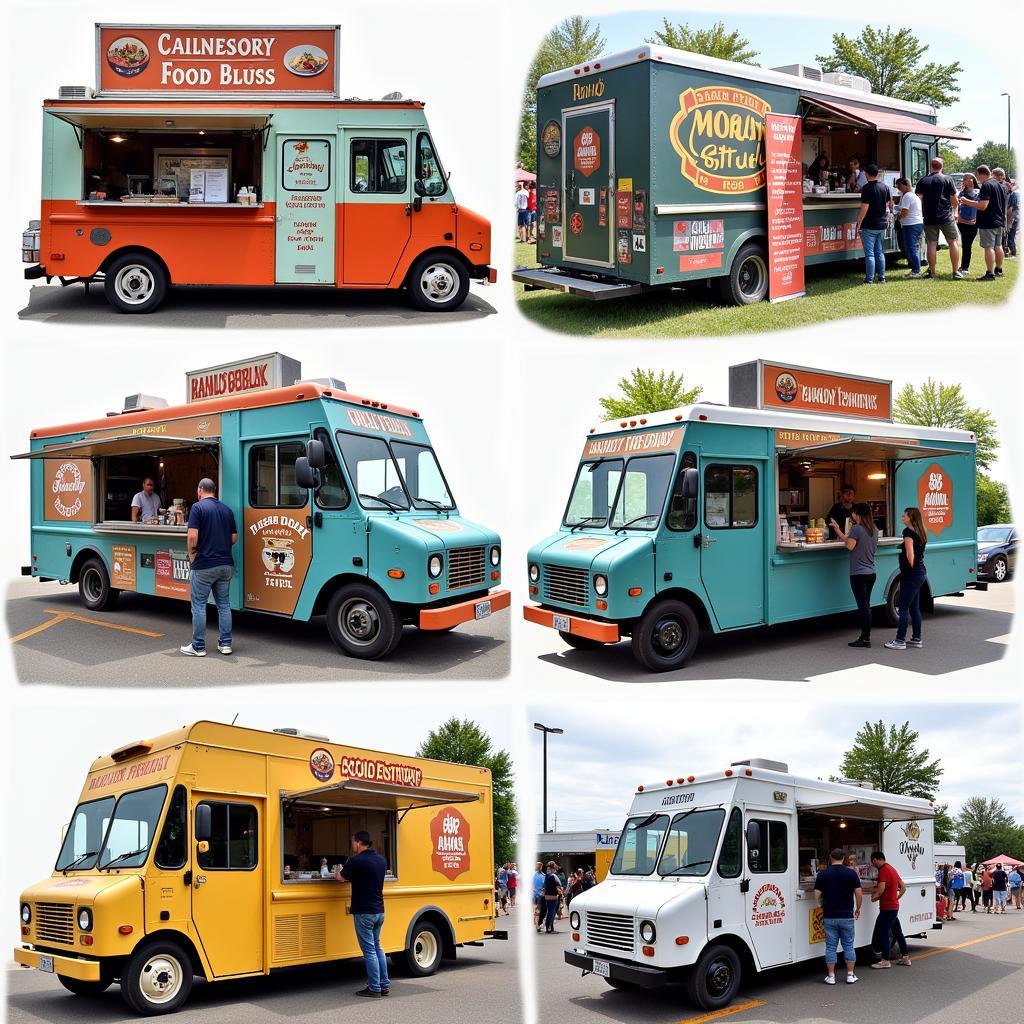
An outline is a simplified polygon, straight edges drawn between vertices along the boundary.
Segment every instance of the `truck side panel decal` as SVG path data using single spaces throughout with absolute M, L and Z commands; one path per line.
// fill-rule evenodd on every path
M 312 532 L 306 524 L 310 510 L 308 506 L 302 509 L 286 509 L 246 508 L 244 512 L 244 577 L 243 581 L 244 607 L 292 615 L 297 603 L 312 560 Z

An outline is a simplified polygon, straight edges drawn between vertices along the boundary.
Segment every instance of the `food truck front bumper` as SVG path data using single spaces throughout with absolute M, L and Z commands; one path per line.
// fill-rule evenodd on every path
M 577 276 L 559 269 L 535 269 L 520 267 L 515 269 L 512 276 L 514 281 L 524 285 L 527 291 L 546 289 L 558 291 L 594 300 L 624 297 L 639 294 L 643 289 L 641 284 L 634 282 L 600 280 L 594 277 Z
M 446 630 L 465 622 L 483 620 L 495 612 L 506 609 L 510 606 L 510 590 L 492 590 L 486 597 L 473 599 L 437 608 L 422 609 L 419 613 L 418 626 L 421 630 Z
M 100 962 L 95 960 L 87 960 L 53 954 L 42 953 L 29 947 L 16 947 L 14 951 L 14 959 L 20 966 L 37 969 L 44 973 L 48 973 L 83 981 L 99 981 L 101 977 Z
M 528 621 L 567 633 L 603 643 L 611 644 L 618 643 L 621 638 L 617 624 L 581 616 L 552 611 L 536 605 L 524 605 L 523 610 L 524 618 Z
M 624 981 L 642 988 L 654 988 L 665 984 L 668 980 L 668 972 L 663 969 L 642 966 L 637 964 L 604 957 L 596 957 L 582 950 L 571 949 L 564 951 L 565 963 L 597 976 Z

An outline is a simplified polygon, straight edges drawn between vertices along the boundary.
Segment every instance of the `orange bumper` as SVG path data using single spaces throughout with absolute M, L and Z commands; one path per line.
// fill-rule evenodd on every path
M 487 278 L 488 283 L 495 284 L 497 280 L 497 269 L 493 267 L 488 267 Z
M 421 630 L 442 630 L 451 628 L 465 622 L 486 618 L 495 612 L 506 609 L 510 606 L 510 590 L 494 590 L 489 593 L 487 597 L 466 601 L 440 608 L 420 610 L 418 624 Z
M 524 619 L 537 624 L 603 643 L 610 644 L 620 642 L 620 633 L 616 624 L 573 615 L 557 613 L 532 605 L 523 606 Z M 563 623 L 555 624 L 556 616 L 564 620 L 569 625 L 566 630 Z

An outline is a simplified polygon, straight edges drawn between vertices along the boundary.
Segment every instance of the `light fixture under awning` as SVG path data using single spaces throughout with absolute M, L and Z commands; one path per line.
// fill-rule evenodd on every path
M 102 109 L 70 107 L 45 107 L 45 112 L 81 129 L 104 130 L 196 131 L 201 129 L 228 131 L 261 131 L 268 126 L 273 115 L 267 112 L 230 109 L 219 110 L 145 109 Z
M 939 138 L 970 140 L 970 136 L 952 129 L 942 127 L 912 116 L 891 111 L 881 111 L 853 104 L 841 103 L 830 99 L 826 101 L 816 97 L 802 96 L 801 101 L 809 107 L 816 107 L 831 115 L 838 115 L 851 123 L 884 131 L 890 131 L 906 134 L 928 135 Z
M 932 820 L 936 815 L 934 808 L 914 808 L 865 800 L 849 799 L 818 803 L 802 799 L 798 791 L 797 798 L 797 811 L 824 813 L 837 817 L 859 820 L 883 822 L 922 820 Z
M 780 455 L 786 458 L 813 458 L 823 460 L 861 461 L 870 462 L 901 461 L 950 455 L 968 455 L 968 451 L 940 446 L 914 443 L 908 440 L 888 439 L 861 439 L 850 438 L 814 445 L 780 450 Z
M 357 807 L 380 808 L 398 811 L 449 804 L 474 802 L 480 799 L 480 795 L 462 790 L 449 790 L 353 780 L 346 781 L 293 793 L 282 792 L 282 799 L 291 804 L 298 804 L 331 809 Z
M 113 456 L 155 454 L 174 450 L 203 448 L 219 442 L 219 437 L 172 437 L 164 435 L 128 434 L 89 439 L 63 444 L 57 444 L 41 449 L 11 456 L 12 459 L 88 458 L 103 456 Z

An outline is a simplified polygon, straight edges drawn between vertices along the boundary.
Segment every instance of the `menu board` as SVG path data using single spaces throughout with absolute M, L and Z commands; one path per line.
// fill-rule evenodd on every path
M 218 170 L 223 172 L 225 198 L 218 200 L 205 199 L 208 201 L 227 202 L 231 167 L 231 151 L 227 149 L 182 149 L 157 149 L 154 154 L 154 180 L 158 181 L 162 178 L 173 177 L 177 183 L 177 194 L 180 199 L 189 199 L 192 182 L 192 171 Z
M 804 295 L 802 163 L 801 158 L 801 121 L 799 117 L 770 112 L 765 115 L 769 275 L 769 298 L 772 303 Z

